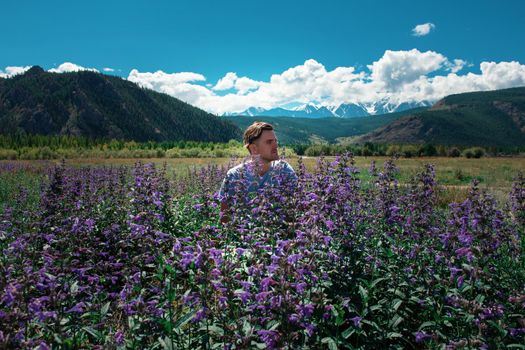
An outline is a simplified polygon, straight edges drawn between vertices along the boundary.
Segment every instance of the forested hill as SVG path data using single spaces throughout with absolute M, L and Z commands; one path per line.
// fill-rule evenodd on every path
M 241 130 L 232 123 L 192 106 L 168 95 L 141 88 L 134 83 L 121 78 L 88 71 L 65 73 L 54 73 L 46 72 L 38 66 L 34 66 L 24 74 L 5 79 L 0 79 L 0 133 L 10 135 L 20 133 L 50 135 L 70 135 L 108 139 L 117 139 L 141 141 L 167 141 L 186 140 L 224 142 L 241 137 Z
M 286 144 L 292 144 L 297 143 L 301 144 L 314 143 L 335 143 L 339 142 L 346 143 L 348 140 L 376 129 L 404 116 L 408 113 L 413 113 L 427 109 L 425 108 L 418 108 L 405 111 L 381 115 L 367 116 L 356 118 L 339 118 L 335 117 L 317 118 L 277 117 L 259 116 L 255 117 L 243 116 L 224 116 L 221 118 L 231 121 L 243 129 L 255 121 L 263 121 L 268 122 L 274 125 L 280 142 Z
M 466 93 L 448 96 L 438 102 L 429 110 L 409 115 L 392 122 L 355 140 L 356 142 L 393 143 L 425 143 L 461 145 L 494 146 L 525 146 L 525 87 L 515 88 L 482 92 Z

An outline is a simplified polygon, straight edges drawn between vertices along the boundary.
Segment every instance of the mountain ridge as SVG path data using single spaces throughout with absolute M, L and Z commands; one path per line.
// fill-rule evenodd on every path
M 324 118 L 328 117 L 345 118 L 355 118 L 367 116 L 401 112 L 411 109 L 423 107 L 430 107 L 431 103 L 428 101 L 393 103 L 387 99 L 366 103 L 342 103 L 338 105 L 333 105 L 327 106 L 311 104 L 305 104 L 288 109 L 280 107 L 267 109 L 260 107 L 251 107 L 241 112 L 226 113 L 222 115 L 228 117 L 235 116 L 268 117 L 276 117 L 313 118 Z
M 373 142 L 378 143 L 397 143 L 401 144 L 420 143 L 429 143 L 451 145 L 504 146 L 520 146 L 525 145 L 525 87 L 514 88 L 490 91 L 474 92 L 450 95 L 435 103 L 430 109 L 403 117 L 355 139 L 355 143 Z
M 185 140 L 200 141 L 226 142 L 240 137 L 241 132 L 235 125 L 168 95 L 142 88 L 130 81 L 117 77 L 89 71 L 62 73 L 45 72 L 40 66 L 34 66 L 23 74 L 0 80 L 0 133 L 5 134 L 23 133 L 49 135 L 70 135 L 100 138 L 145 141 Z

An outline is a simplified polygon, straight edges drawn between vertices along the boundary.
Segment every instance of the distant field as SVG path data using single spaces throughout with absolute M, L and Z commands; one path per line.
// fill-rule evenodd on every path
M 466 196 L 470 183 L 475 179 L 479 181 L 481 187 L 492 192 L 498 201 L 503 202 L 511 188 L 512 180 L 519 172 L 525 170 L 525 158 L 488 158 L 474 159 L 437 157 L 435 158 L 422 158 L 398 159 L 396 163 L 400 170 L 398 179 L 400 183 L 407 183 L 426 163 L 434 164 L 438 183 L 443 186 L 440 201 L 443 205 L 455 201 L 462 201 Z M 67 160 L 67 164 L 78 166 L 131 166 L 137 162 L 148 163 L 154 163 L 161 166 L 165 163 L 169 174 L 186 174 L 190 168 L 205 166 L 209 164 L 226 165 L 233 160 L 229 158 L 179 158 L 175 159 L 157 158 L 150 159 L 75 159 Z M 39 186 L 41 175 L 30 173 L 11 176 L 4 172 L 0 172 L 0 203 L 8 201 L 14 191 L 20 184 L 31 189 Z M 381 169 L 383 162 L 389 157 L 355 157 L 356 166 L 360 171 L 359 177 L 366 183 L 372 178 L 368 175 L 368 169 L 372 161 L 376 161 L 376 168 Z M 0 161 L 0 167 L 8 163 L 22 165 L 38 164 L 42 166 L 46 164 L 58 164 L 59 160 L 45 162 L 25 161 Z M 313 171 L 318 158 L 304 156 L 303 160 L 308 170 Z M 288 161 L 297 168 L 298 158 L 292 158 Z M 325 158 L 331 160 L 335 159 L 333 156 Z
M 427 163 L 434 164 L 438 181 L 443 185 L 468 185 L 473 179 L 477 179 L 483 187 L 498 188 L 504 188 L 509 187 L 514 176 L 520 171 L 525 171 L 525 158 L 488 158 L 474 159 L 458 158 L 435 157 L 431 158 L 401 158 L 395 161 L 400 170 L 400 182 L 406 182 L 421 169 Z M 226 165 L 233 160 L 229 158 L 179 158 L 173 159 L 157 158 L 149 159 L 70 159 L 65 163 L 76 166 L 115 166 L 124 165 L 131 166 L 137 162 L 148 163 L 154 163 L 160 165 L 166 163 L 169 172 L 175 171 L 177 173 L 185 172 L 195 166 L 205 166 L 209 164 L 220 165 Z M 376 165 L 379 169 L 388 157 L 354 157 L 356 165 L 362 172 L 366 173 L 372 161 L 376 161 Z M 59 164 L 58 160 L 50 161 L 0 161 L 0 165 L 8 163 L 27 164 Z M 317 161 L 317 157 L 303 157 L 302 159 L 308 170 L 314 170 Z M 290 158 L 289 163 L 296 168 L 299 158 Z M 324 157 L 328 160 L 334 160 L 336 157 Z M 364 180 L 368 177 L 362 174 Z

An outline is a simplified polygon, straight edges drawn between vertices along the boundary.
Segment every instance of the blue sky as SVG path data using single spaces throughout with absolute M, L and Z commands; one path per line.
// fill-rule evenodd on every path
M 201 0 L 185 1 L 19 1 L 3 0 L 1 7 L 0 75 L 6 77 L 31 65 L 39 65 L 48 70 L 92 69 L 124 77 L 143 85 L 169 94 L 216 113 L 239 110 L 251 105 L 259 105 L 266 108 L 302 103 L 333 104 L 344 102 L 368 102 L 381 98 L 391 98 L 395 101 L 425 99 L 433 100 L 449 93 L 525 85 L 525 46 L 522 42 L 525 34 L 525 2 L 520 0 L 478 1 L 373 1 L 330 0 L 320 1 L 250 0 L 236 1 Z M 421 30 L 417 36 L 415 30 L 419 24 Z

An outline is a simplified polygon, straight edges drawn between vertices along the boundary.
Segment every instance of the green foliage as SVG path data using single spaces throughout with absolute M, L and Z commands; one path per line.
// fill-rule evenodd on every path
M 463 156 L 467 158 L 480 158 L 484 156 L 485 155 L 485 151 L 483 148 L 479 147 L 473 147 L 471 148 L 465 149 L 463 152 Z

